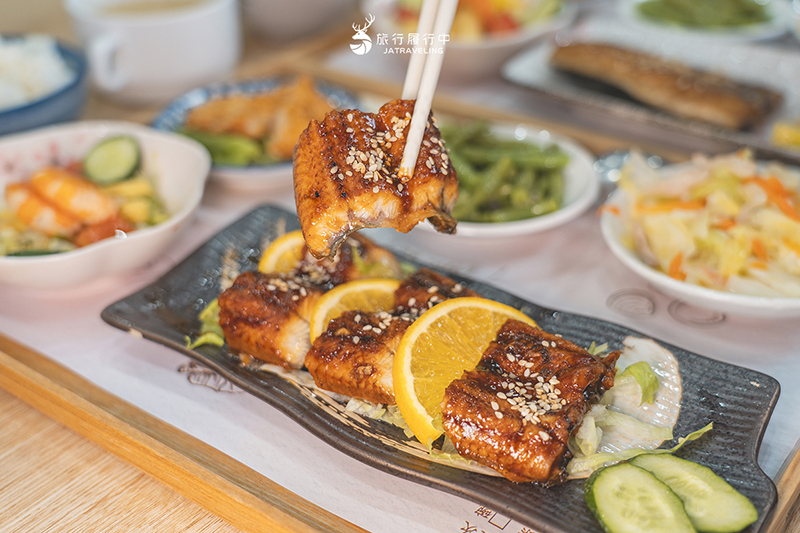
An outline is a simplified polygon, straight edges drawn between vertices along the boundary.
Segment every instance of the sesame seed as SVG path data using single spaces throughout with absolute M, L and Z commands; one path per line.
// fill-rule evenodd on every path
M 503 414 L 501 412 L 497 411 L 495 411 L 495 414 L 496 418 L 501 419 L 503 418 Z
M 354 336 L 353 339 L 354 344 L 358 344 L 360 341 L 360 337 L 358 336 Z
M 499 405 L 496 401 L 492 401 L 491 403 L 492 409 L 496 411 L 497 410 L 499 409 Z

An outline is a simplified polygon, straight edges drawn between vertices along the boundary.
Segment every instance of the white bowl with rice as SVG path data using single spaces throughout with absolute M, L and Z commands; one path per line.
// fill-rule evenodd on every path
M 65 45 L 46 35 L 33 34 L 16 36 L 0 36 L 0 135 L 19 132 L 53 124 L 78 119 L 82 114 L 88 92 L 86 60 L 80 50 Z

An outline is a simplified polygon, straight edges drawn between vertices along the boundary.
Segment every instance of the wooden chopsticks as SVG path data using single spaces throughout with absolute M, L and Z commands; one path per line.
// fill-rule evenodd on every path
M 402 95 L 402 99 L 415 99 L 416 101 L 409 128 L 400 169 L 400 176 L 412 177 L 431 107 L 442 64 L 444 53 L 428 53 L 424 46 L 412 53 L 407 70 Z M 446 47 L 446 42 L 442 37 L 450 32 L 459 0 L 424 0 L 421 8 L 417 31 L 420 36 L 431 34 Z

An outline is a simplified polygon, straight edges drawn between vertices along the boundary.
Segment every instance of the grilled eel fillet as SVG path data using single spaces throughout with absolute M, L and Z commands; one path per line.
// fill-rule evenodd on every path
M 314 304 L 325 291 L 325 287 L 295 274 L 264 274 L 259 272 L 249 271 L 239 275 L 230 288 L 223 291 L 218 300 L 220 308 L 219 322 L 229 347 L 234 351 L 243 352 L 263 361 L 289 368 L 301 368 L 310 344 L 308 319 Z
M 433 117 L 429 117 L 413 177 L 401 176 L 398 172 L 405 144 L 405 137 L 414 105 L 414 100 L 396 100 L 382 106 L 376 115 L 355 110 L 330 111 L 322 122 L 312 120 L 301 136 L 295 148 L 293 160 L 294 190 L 297 210 L 305 240 L 312 254 L 318 258 L 331 256 L 346 237 L 361 228 L 374 227 L 392 227 L 405 234 L 426 218 L 440 231 L 452 234 L 457 222 L 449 215 L 456 201 L 458 193 L 458 179 Z
M 301 368 L 310 345 L 309 330 L 310 313 L 321 294 L 335 286 L 365 276 L 359 269 L 356 257 L 373 266 L 379 265 L 386 271 L 400 274 L 400 266 L 394 254 L 359 235 L 353 235 L 332 259 L 316 260 L 306 254 L 295 271 L 287 274 L 263 274 L 256 272 L 246 272 L 238 276 L 231 287 L 223 292 L 219 298 L 221 326 L 227 343 L 232 350 L 248 354 L 260 360 L 290 368 Z
M 736 130 L 751 128 L 764 121 L 767 115 L 781 104 L 783 98 L 780 94 L 765 88 L 736 82 L 726 77 L 695 69 L 681 63 L 667 60 L 660 57 L 604 43 L 573 43 L 556 48 L 550 59 L 550 64 L 558 69 L 606 83 L 623 91 L 636 100 L 676 115 Z
M 571 342 L 516 320 L 509 320 L 502 327 L 474 370 L 467 371 L 447 387 L 442 403 L 443 428 L 460 454 L 496 470 L 513 482 L 536 482 L 549 485 L 564 481 L 566 465 L 571 457 L 568 447 L 569 437 L 580 425 L 587 410 L 613 383 L 618 351 L 601 360 Z
M 394 354 L 403 334 L 418 314 L 407 311 L 364 313 L 357 311 L 349 311 L 330 321 L 326 331 L 315 340 L 305 358 L 305 365 L 319 388 L 380 404 L 396 404 L 393 388 L 392 367 Z
M 395 293 L 395 309 L 389 312 L 369 313 L 350 311 L 331 321 L 326 331 L 315 340 L 305 359 L 305 365 L 319 388 L 381 404 L 395 404 L 392 375 L 392 366 L 395 351 L 404 332 L 422 312 L 445 299 L 462 296 L 477 296 L 478 294 L 449 278 L 428 269 L 420 269 L 403 280 Z

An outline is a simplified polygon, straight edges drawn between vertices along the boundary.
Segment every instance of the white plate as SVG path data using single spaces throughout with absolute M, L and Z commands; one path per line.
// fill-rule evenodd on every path
M 632 251 L 623 244 L 624 222 L 621 217 L 605 209 L 600 220 L 602 235 L 613 254 L 627 267 L 663 293 L 699 307 L 729 314 L 765 318 L 795 318 L 800 316 L 800 298 L 790 298 L 762 297 L 731 293 L 707 288 L 677 280 L 647 265 Z M 625 192 L 618 188 L 609 198 L 605 204 L 620 206 L 624 204 Z
M 667 33 L 679 38 L 696 38 L 732 41 L 751 41 L 773 39 L 784 35 L 789 29 L 792 11 L 789 2 L 782 0 L 768 0 L 765 5 L 766 10 L 771 16 L 771 20 L 767 22 L 738 27 L 724 28 L 695 28 L 659 22 L 642 16 L 638 13 L 637 5 L 647 0 L 624 0 L 619 3 L 620 17 L 628 24 L 649 32 Z
M 195 141 L 176 134 L 154 130 L 145 126 L 123 122 L 88 121 L 50 127 L 0 138 L 0 189 L 4 190 L 7 184 L 28 179 L 32 173 L 48 165 L 65 165 L 82 159 L 93 145 L 107 136 L 124 133 L 136 136 L 142 148 L 143 168 L 148 174 L 154 176 L 157 191 L 171 217 L 163 223 L 131 232 L 123 238 L 109 238 L 72 251 L 48 255 L 23 257 L 0 257 L 0 282 L 32 288 L 49 289 L 71 288 L 99 277 L 130 271 L 144 266 L 166 250 L 178 233 L 189 221 L 201 201 L 210 166 L 210 157 L 204 147 Z
M 430 224 L 422 224 L 418 226 L 422 231 L 433 234 L 451 243 L 461 238 L 472 241 L 514 237 L 537 233 L 562 225 L 579 216 L 594 203 L 597 197 L 600 187 L 599 179 L 594 167 L 595 158 L 585 149 L 569 139 L 545 130 L 540 130 L 521 124 L 497 124 L 491 126 L 492 131 L 500 137 L 520 139 L 537 145 L 555 144 L 569 155 L 570 160 L 564 170 L 564 194 L 563 205 L 559 210 L 540 216 L 518 221 L 502 223 L 482 223 L 458 222 L 456 236 L 438 233 Z
M 167 105 L 153 122 L 153 128 L 174 132 L 179 130 L 184 124 L 186 116 L 190 109 L 203 104 L 214 98 L 232 94 L 256 94 L 271 91 L 288 82 L 288 77 L 274 77 L 235 83 L 222 83 L 194 89 L 180 96 Z M 292 162 L 288 161 L 265 165 L 254 165 L 243 167 L 220 165 L 213 164 L 211 172 L 211 178 L 227 188 L 240 191 L 269 191 L 289 188 L 292 184 Z M 359 107 L 359 102 L 353 95 L 343 89 L 318 81 L 315 88 L 327 97 L 330 105 L 338 109 Z

